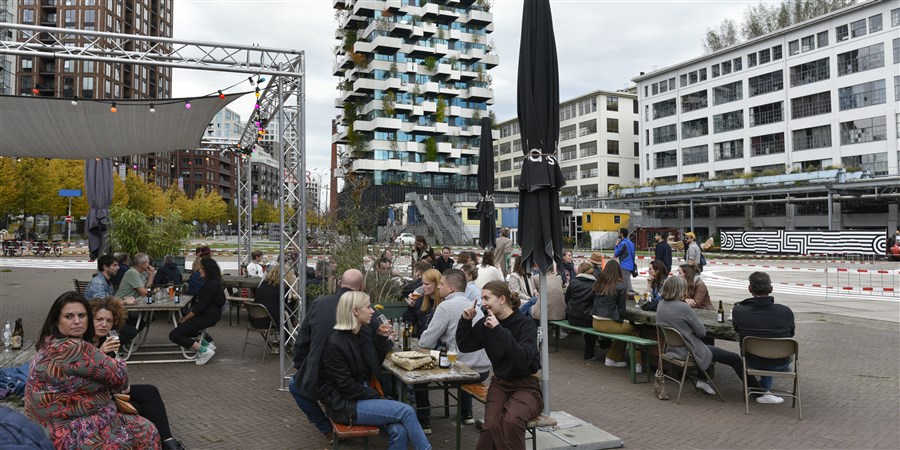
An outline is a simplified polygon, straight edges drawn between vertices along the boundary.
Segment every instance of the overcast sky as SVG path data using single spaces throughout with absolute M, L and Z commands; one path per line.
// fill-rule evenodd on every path
M 560 69 L 560 98 L 566 100 L 594 90 L 619 90 L 631 84 L 630 79 L 639 74 L 674 64 L 703 54 L 701 39 L 707 27 L 715 26 L 725 17 L 739 20 L 745 7 L 758 1 L 720 0 L 716 1 L 644 0 L 551 0 Z M 334 105 L 338 80 L 332 73 L 335 20 L 331 0 L 175 0 L 174 5 L 174 38 L 232 44 L 258 44 L 266 47 L 305 50 L 307 59 L 307 141 L 308 167 L 326 171 L 330 165 L 330 121 L 338 112 Z M 495 102 L 492 108 L 501 122 L 515 117 L 516 112 L 515 93 L 522 0 L 493 0 L 494 32 L 489 36 L 500 58 L 500 65 L 492 70 Z M 173 75 L 173 96 L 180 97 L 202 95 L 236 82 L 245 77 L 198 71 L 177 70 Z M 254 103 L 251 95 L 230 105 L 246 120 Z M 234 89 L 252 89 L 246 82 Z

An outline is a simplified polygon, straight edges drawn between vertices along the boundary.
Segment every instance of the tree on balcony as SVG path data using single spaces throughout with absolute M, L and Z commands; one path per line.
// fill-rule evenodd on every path
M 423 64 L 426 69 L 427 70 L 433 74 L 436 72 L 437 68 L 437 61 L 433 56 L 429 56 L 424 60 Z
M 436 121 L 441 123 L 445 122 L 446 118 L 446 111 L 447 103 L 443 96 L 439 95 L 437 99 L 436 111 L 435 118 L 436 116 Z
M 396 94 L 392 91 L 387 91 L 382 97 L 382 108 L 384 117 L 391 118 L 396 118 Z
M 433 136 L 425 139 L 424 143 L 426 152 L 425 155 L 425 162 L 432 162 L 437 161 L 438 155 L 438 149 L 437 142 Z
M 344 38 L 344 42 L 343 47 L 344 51 L 349 52 L 353 52 L 353 47 L 358 38 L 358 31 L 354 29 L 351 29 L 346 31 Z

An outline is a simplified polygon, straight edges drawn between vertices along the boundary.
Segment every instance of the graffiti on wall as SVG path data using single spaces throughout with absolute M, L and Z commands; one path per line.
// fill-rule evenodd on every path
M 849 254 L 884 255 L 887 248 L 887 237 L 886 230 L 800 231 L 783 230 L 761 231 L 754 231 L 721 231 L 721 251 L 750 252 L 761 254 L 792 254 L 797 255 L 820 254 Z

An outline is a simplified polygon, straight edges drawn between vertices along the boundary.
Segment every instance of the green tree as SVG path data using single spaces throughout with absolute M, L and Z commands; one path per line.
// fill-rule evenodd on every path
M 73 216 L 78 217 L 86 215 L 88 211 L 88 206 L 84 183 L 84 161 L 80 160 L 74 160 L 54 159 L 49 162 L 49 167 L 51 182 L 55 189 L 69 189 L 82 191 L 82 196 L 72 198 L 72 212 Z M 69 198 L 57 196 L 51 204 L 50 214 L 57 216 L 61 216 L 67 214 Z
M 430 162 L 437 161 L 438 157 L 438 148 L 435 138 L 432 136 L 430 136 L 424 140 L 425 148 L 425 161 Z
M 154 183 L 148 183 L 134 172 L 131 172 L 126 175 L 125 186 L 128 192 L 128 208 L 137 210 L 145 215 L 149 216 L 162 215 L 168 206 L 165 197 L 161 188 Z
M 192 215 L 196 220 L 207 223 L 226 219 L 226 205 L 219 194 L 215 191 L 206 192 L 205 190 L 198 190 L 195 194 L 191 204 Z
M 252 210 L 253 220 L 256 223 L 274 223 L 279 221 L 279 213 L 272 204 L 264 200 L 260 200 L 256 208 Z
M 182 217 L 186 217 L 191 214 L 191 201 L 181 189 L 179 189 L 177 185 L 173 184 L 164 192 L 164 198 L 166 209 L 178 211 Z
M 129 200 L 129 195 L 128 190 L 123 180 L 115 173 L 113 176 L 113 194 L 112 205 L 120 207 L 127 207 Z

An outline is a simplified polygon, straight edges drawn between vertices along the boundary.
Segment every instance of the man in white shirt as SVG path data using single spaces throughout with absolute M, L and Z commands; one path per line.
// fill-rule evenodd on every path
M 251 252 L 251 261 L 246 268 L 248 276 L 253 277 L 263 277 L 264 273 L 263 268 L 260 264 L 261 259 L 263 255 L 263 252 L 259 250 L 255 250 Z

